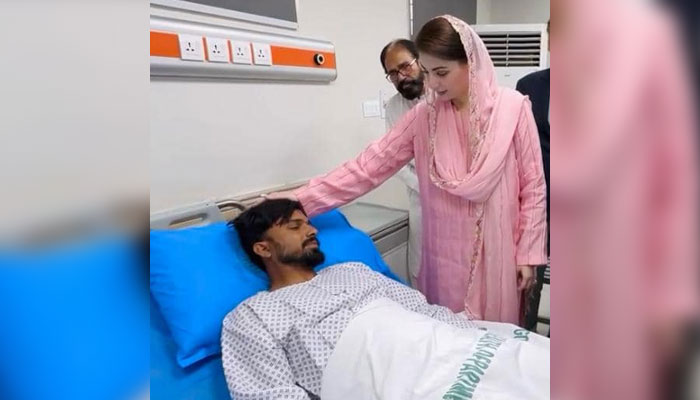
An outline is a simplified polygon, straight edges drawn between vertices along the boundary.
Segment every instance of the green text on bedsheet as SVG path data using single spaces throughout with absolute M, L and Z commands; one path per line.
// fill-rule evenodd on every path
M 459 371 L 456 381 L 443 397 L 443 400 L 458 400 L 471 399 L 477 386 L 485 372 L 488 368 L 497 350 L 507 339 L 491 333 L 485 333 L 477 342 L 474 353 L 465 361 Z

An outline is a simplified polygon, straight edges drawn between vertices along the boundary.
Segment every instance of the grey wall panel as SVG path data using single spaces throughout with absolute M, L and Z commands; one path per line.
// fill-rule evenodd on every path
M 292 22 L 297 22 L 296 4 L 294 0 L 185 0 L 187 2 L 220 8 L 228 10 L 248 13 L 263 16 L 280 19 Z
M 470 24 L 476 24 L 476 0 L 413 0 L 413 35 L 415 36 L 423 25 L 433 17 L 445 14 L 450 14 L 463 20 Z

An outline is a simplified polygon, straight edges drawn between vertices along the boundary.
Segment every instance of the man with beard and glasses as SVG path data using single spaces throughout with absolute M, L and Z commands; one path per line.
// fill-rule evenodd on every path
M 386 126 L 387 132 L 412 108 L 423 98 L 424 90 L 424 75 L 418 63 L 418 50 L 412 41 L 404 39 L 398 39 L 387 44 L 383 49 L 380 55 L 380 61 L 386 74 L 386 79 L 394 85 L 398 92 L 386 103 Z M 421 256 L 421 213 L 418 180 L 415 167 L 415 163 L 412 159 L 408 164 L 399 171 L 397 175 L 406 185 L 409 199 L 409 226 L 408 259 L 409 279 L 412 286 L 417 288 L 417 278 L 420 266 Z
M 417 291 L 384 276 L 361 263 L 351 262 L 330 266 L 317 273 L 313 269 L 325 260 L 316 235 L 317 231 L 310 223 L 299 202 L 286 199 L 276 199 L 265 201 L 247 210 L 231 223 L 237 232 L 244 250 L 255 264 L 266 272 L 270 280 L 269 290 L 261 292 L 243 302 L 225 317 L 221 336 L 222 362 L 230 393 L 235 400 L 292 399 L 319 399 L 323 371 L 343 331 L 356 313 L 371 302 L 380 299 L 391 300 L 407 310 L 424 315 L 458 328 L 477 328 L 474 323 L 444 307 L 428 304 L 424 296 Z

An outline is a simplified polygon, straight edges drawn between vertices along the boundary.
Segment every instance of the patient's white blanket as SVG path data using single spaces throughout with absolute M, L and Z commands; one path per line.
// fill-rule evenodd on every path
M 322 400 L 362 399 L 367 400 L 496 399 L 500 400 L 549 399 L 549 339 L 524 330 L 510 324 L 496 323 L 479 323 L 482 329 L 459 329 L 426 316 L 409 311 L 389 299 L 379 299 L 367 305 L 354 317 L 341 336 L 324 371 L 321 395 Z

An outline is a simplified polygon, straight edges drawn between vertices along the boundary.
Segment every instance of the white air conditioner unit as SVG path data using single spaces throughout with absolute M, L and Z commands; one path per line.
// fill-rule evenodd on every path
M 507 87 L 514 88 L 519 79 L 528 74 L 549 67 L 548 52 L 548 37 L 546 24 L 492 24 L 488 25 L 473 25 L 474 29 L 484 42 L 496 68 L 499 85 Z

